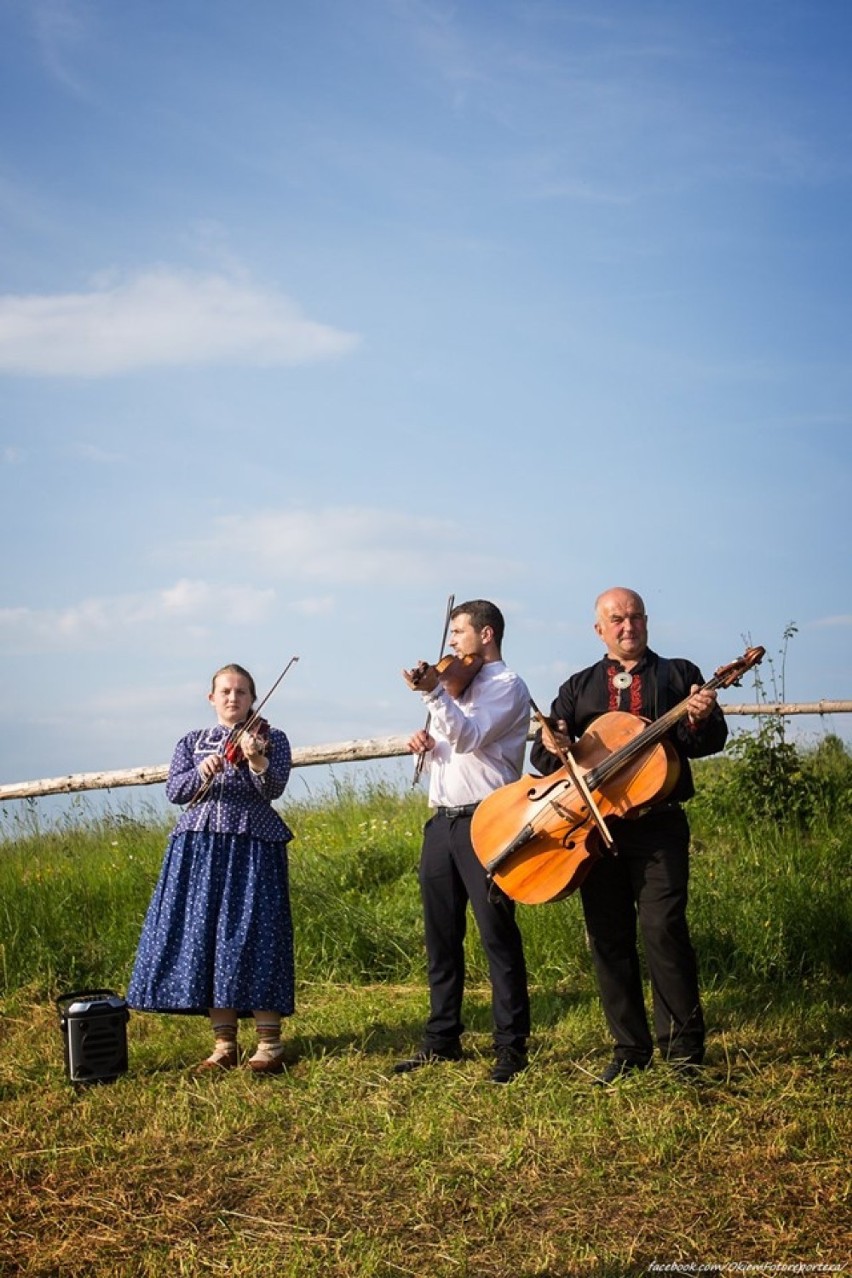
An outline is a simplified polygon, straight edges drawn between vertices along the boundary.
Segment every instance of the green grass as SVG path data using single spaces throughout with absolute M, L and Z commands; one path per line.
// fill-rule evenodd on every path
M 487 990 L 472 991 L 475 1029 L 466 1062 L 396 1078 L 390 1064 L 415 1034 L 424 1010 L 419 988 L 303 986 L 287 1075 L 259 1080 L 242 1069 L 217 1079 L 193 1077 L 188 1069 L 208 1049 L 204 1026 L 191 1020 L 136 1016 L 131 1022 L 132 1069 L 114 1084 L 73 1091 L 64 1080 L 50 1008 L 16 999 L 6 1014 L 1 1074 L 5 1144 L 0 1201 L 2 1273 L 88 1276 L 197 1274 L 372 1275 L 591 1275 L 601 1278 L 647 1273 L 652 1263 L 775 1264 L 846 1262 L 849 1127 L 844 1098 L 851 1071 L 824 1026 L 838 1010 L 830 987 L 812 988 L 805 1013 L 788 999 L 754 1013 L 711 990 L 708 1017 L 717 1024 L 705 1082 L 683 1083 L 662 1066 L 607 1092 L 589 1086 L 588 1073 L 602 1057 L 595 1001 L 535 994 L 539 1023 L 531 1069 L 506 1089 L 488 1084 Z
M 420 1038 L 427 1000 L 416 870 L 424 808 L 422 796 L 372 783 L 284 809 L 297 835 L 290 860 L 299 981 L 297 1013 L 287 1024 L 290 1068 L 280 1078 L 256 1078 L 244 1069 L 213 1079 L 190 1072 L 210 1047 L 204 1019 L 131 1014 L 129 1072 L 112 1084 L 74 1090 L 65 1077 L 55 995 L 87 984 L 125 989 L 141 921 L 169 832 L 162 822 L 122 811 L 42 829 L 32 808 L 0 853 L 0 1274 L 71 1278 L 164 1278 L 179 1275 L 490 1278 L 609 1278 L 665 1272 L 781 1272 L 795 1265 L 849 1273 L 850 1021 L 850 823 L 842 804 L 814 812 L 809 826 L 749 821 L 706 800 L 719 776 L 703 777 L 693 816 L 692 928 L 700 958 L 709 1036 L 707 1069 L 699 1083 L 682 1080 L 662 1065 L 609 1090 L 589 1085 L 610 1050 L 589 965 L 578 899 L 519 911 L 532 978 L 532 1067 L 505 1089 L 489 1084 L 490 1008 L 483 958 L 471 927 L 465 1062 L 397 1078 L 391 1064 Z

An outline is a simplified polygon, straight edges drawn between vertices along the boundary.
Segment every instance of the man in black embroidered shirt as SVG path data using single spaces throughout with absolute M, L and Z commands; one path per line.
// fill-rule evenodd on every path
M 580 889 L 587 930 L 604 1012 L 614 1043 L 614 1057 L 596 1081 L 607 1085 L 627 1073 L 650 1066 L 654 1047 L 645 1008 L 637 941 L 638 918 L 652 990 L 655 1038 L 662 1055 L 680 1068 L 699 1066 L 704 1059 L 704 1025 L 698 986 L 697 965 L 687 923 L 689 826 L 681 804 L 695 793 L 688 759 L 717 753 L 725 743 L 728 728 L 713 691 L 700 689 L 705 680 L 696 666 L 683 658 L 664 659 L 648 648 L 646 611 L 640 595 L 619 586 L 602 593 L 596 602 L 596 630 L 608 653 L 600 662 L 571 676 L 560 688 L 550 712 L 556 727 L 538 731 L 531 753 L 532 765 L 547 775 L 560 767 L 559 750 L 580 737 L 595 717 L 619 709 L 653 720 L 688 698 L 688 710 L 667 736 L 680 758 L 680 776 L 664 802 L 634 818 L 610 818 L 607 823 L 615 841 L 615 855 L 609 850 L 593 866 Z

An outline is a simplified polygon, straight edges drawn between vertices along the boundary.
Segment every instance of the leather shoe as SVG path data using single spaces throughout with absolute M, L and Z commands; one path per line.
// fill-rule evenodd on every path
M 526 1053 L 509 1046 L 496 1049 L 496 1062 L 491 1073 L 491 1081 L 500 1084 L 508 1083 L 514 1077 L 528 1067 L 528 1059 Z
M 221 1049 L 217 1047 L 209 1057 L 193 1068 L 194 1073 L 200 1075 L 207 1073 L 215 1073 L 236 1068 L 238 1064 L 238 1053 L 235 1045 L 233 1051 Z
M 637 1060 L 614 1058 L 594 1080 L 595 1085 L 607 1086 L 632 1073 L 647 1070 L 650 1066 L 650 1061 L 645 1062 Z
M 461 1048 L 438 1051 L 432 1048 L 422 1047 L 411 1056 L 395 1063 L 392 1070 L 396 1074 L 404 1074 L 425 1066 L 448 1061 L 460 1061 L 462 1057 Z
M 263 1051 L 259 1049 L 248 1061 L 249 1068 L 256 1074 L 270 1074 L 274 1075 L 281 1074 L 285 1069 L 285 1049 L 283 1045 L 278 1051 Z

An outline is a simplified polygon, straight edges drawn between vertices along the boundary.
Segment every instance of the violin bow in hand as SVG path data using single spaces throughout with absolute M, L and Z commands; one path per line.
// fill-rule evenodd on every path
M 577 766 L 569 751 L 564 751 L 554 738 L 553 744 L 556 748 L 556 753 L 578 791 L 584 800 L 594 823 L 607 847 L 611 848 L 615 843 L 582 773 Z M 542 729 L 547 726 L 547 721 L 531 696 L 530 705 Z
M 439 662 L 443 655 L 449 629 L 454 602 L 454 594 L 451 594 L 448 599 L 440 649 L 438 656 Z M 411 786 L 416 785 L 420 779 L 425 764 L 426 752 L 422 751 L 418 754 Z M 431 715 L 427 715 L 424 731 L 428 731 L 431 720 Z

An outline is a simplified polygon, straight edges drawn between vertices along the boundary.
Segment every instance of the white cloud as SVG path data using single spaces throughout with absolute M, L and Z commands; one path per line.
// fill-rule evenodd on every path
M 147 367 L 225 363 L 258 366 L 295 365 L 346 354 L 358 343 L 355 335 L 306 319 L 293 301 L 278 292 L 264 291 L 240 280 L 215 274 L 197 275 L 161 268 L 123 279 L 101 279 L 88 292 L 50 295 L 0 295 L 0 371 L 47 376 L 105 377 Z
M 391 8 L 401 20 L 408 23 L 411 36 L 425 63 L 452 88 L 455 107 L 463 106 L 468 88 L 488 78 L 479 60 L 483 51 L 466 39 L 452 7 L 436 5 L 428 0 L 397 0 Z
M 416 576 L 418 582 L 481 577 L 512 572 L 514 565 L 503 557 L 471 549 L 469 537 L 455 521 L 416 516 L 405 513 L 362 507 L 337 507 L 309 511 L 257 512 L 244 516 L 228 516 L 217 520 L 213 537 L 182 549 L 220 563 L 232 559 L 243 562 L 248 559 L 271 578 L 355 585 L 378 584 L 386 586 L 409 585 Z
M 199 681 L 174 685 L 168 682 L 144 682 L 139 686 L 132 686 L 124 683 L 105 689 L 94 688 L 87 694 L 92 715 L 112 721 L 126 717 L 137 719 L 141 716 L 160 719 L 165 713 L 172 714 L 176 706 L 191 705 L 195 702 L 200 702 L 199 692 L 206 693 L 206 678 L 203 674 Z
M 836 614 L 817 619 L 809 624 L 816 628 L 823 628 L 846 627 L 852 626 L 852 614 Z
M 201 581 L 181 580 L 171 587 L 158 591 L 88 599 L 62 610 L 38 610 L 21 607 L 0 609 L 0 651 L 91 650 L 129 633 L 138 638 L 176 621 L 198 633 L 204 633 L 207 627 L 218 623 L 223 615 L 234 624 L 255 625 L 266 620 L 275 597 L 274 590 L 242 586 L 226 587 Z
M 73 453 L 82 460 L 99 465 L 109 465 L 123 460 L 122 455 L 116 452 L 109 451 L 83 441 L 77 441 L 72 446 Z
M 78 6 L 73 6 L 66 0 L 37 0 L 30 9 L 36 38 L 44 66 L 48 73 L 75 96 L 87 98 L 89 94 L 73 65 L 80 53 L 85 52 L 91 33 L 90 23 L 91 15 Z
M 293 601 L 290 606 L 293 611 L 304 616 L 323 616 L 331 614 L 334 610 L 335 605 L 333 596 L 309 597 Z

